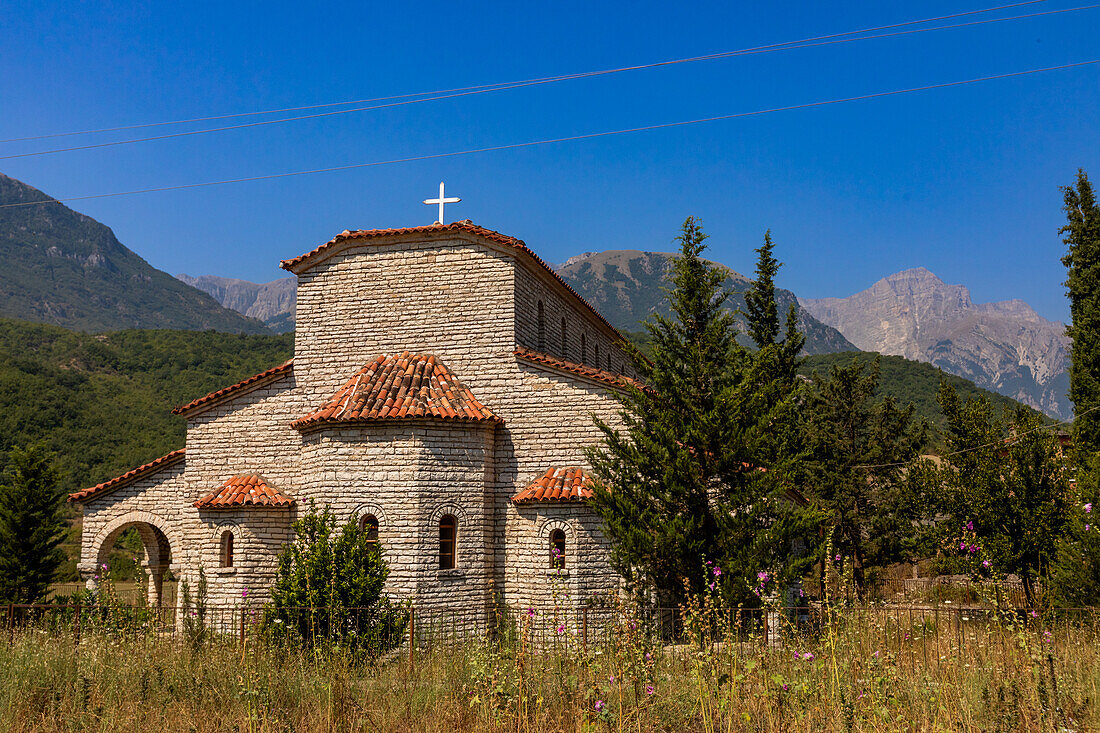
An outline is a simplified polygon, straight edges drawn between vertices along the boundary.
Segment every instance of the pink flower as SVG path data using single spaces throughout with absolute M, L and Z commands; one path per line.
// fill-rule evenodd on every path
M 761 584 L 765 583 L 769 580 L 770 576 L 767 571 L 761 571 L 757 573 L 757 577 Z
M 991 564 L 989 560 L 983 560 L 982 563 L 983 568 L 987 569 L 991 567 Z
M 647 695 L 651 695 L 655 694 L 655 687 L 651 684 L 647 684 L 645 687 L 645 692 Z
M 842 559 L 840 554 L 838 552 L 835 557 L 835 562 L 840 562 L 841 560 Z
M 716 566 L 715 566 L 713 570 L 713 574 L 716 578 L 721 576 L 722 572 L 720 567 Z
M 1089 531 L 1091 527 L 1089 526 L 1091 525 L 1087 524 L 1084 527 L 1085 531 Z
M 974 530 L 974 526 L 972 521 L 968 521 L 965 526 L 965 529 L 969 531 L 973 531 Z
M 802 655 L 802 659 L 808 661 L 812 661 L 815 657 L 813 653 L 811 652 L 807 652 L 803 654 Z
M 557 626 L 557 634 L 560 635 L 564 633 L 565 629 L 565 625 L 564 624 Z
M 1084 505 L 1084 509 L 1086 513 L 1091 513 L 1092 505 L 1091 503 L 1087 503 L 1085 504 Z
M 536 614 L 536 613 L 534 609 L 529 607 L 526 611 L 526 615 L 531 618 L 533 618 Z
M 596 701 L 594 707 L 597 712 L 603 712 L 605 705 L 602 699 Z
M 1032 610 L 1029 615 L 1033 618 L 1038 618 L 1038 614 L 1036 611 Z
M 964 542 L 960 542 L 959 550 L 966 550 L 967 546 L 968 545 Z

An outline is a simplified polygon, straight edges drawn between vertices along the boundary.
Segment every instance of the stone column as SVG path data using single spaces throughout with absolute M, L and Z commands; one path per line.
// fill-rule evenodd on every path
M 163 581 L 165 566 L 154 564 L 147 562 L 143 562 L 142 565 L 148 576 L 147 596 L 148 602 L 151 607 L 161 607 Z

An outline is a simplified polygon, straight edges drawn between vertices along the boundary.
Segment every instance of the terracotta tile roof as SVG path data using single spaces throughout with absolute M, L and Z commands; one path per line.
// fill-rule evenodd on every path
M 536 480 L 512 497 L 512 503 L 524 503 L 554 501 L 582 501 L 592 498 L 591 477 L 580 467 L 552 467 Z
M 625 340 L 621 333 L 601 314 L 566 282 L 559 274 L 526 245 L 525 241 L 473 224 L 469 219 L 444 225 L 436 223 L 431 225 L 415 227 L 367 230 L 345 231 L 339 234 L 331 240 L 304 254 L 281 262 L 281 267 L 294 272 L 298 266 L 317 256 L 333 249 L 344 242 L 356 240 L 368 240 L 412 234 L 445 234 L 462 233 L 471 234 L 489 241 L 507 246 L 525 254 L 538 266 L 551 275 L 553 279 L 579 302 L 620 340 Z
M 264 381 L 274 377 L 280 376 L 291 371 L 294 359 L 290 359 L 282 364 L 249 377 L 239 382 L 196 399 L 186 404 L 177 407 L 172 410 L 172 414 L 180 415 L 199 407 L 204 406 L 236 393 L 241 390 L 249 387 L 258 386 Z
M 617 387 L 623 387 L 628 384 L 641 388 L 645 387 L 639 382 L 631 378 L 602 369 L 565 360 L 558 357 L 529 349 L 525 347 L 517 347 L 513 353 L 518 358 L 530 362 L 569 372 Z
M 100 484 L 73 493 L 68 496 L 69 502 L 83 502 L 109 492 L 140 478 L 157 472 L 161 469 L 174 464 L 182 460 L 185 454 L 185 449 L 179 449 Z
M 414 354 L 407 351 L 395 356 L 382 354 L 358 372 L 318 410 L 294 421 L 291 426 L 301 428 L 316 424 L 397 419 L 429 418 L 468 421 L 501 421 L 498 417 L 478 400 L 436 356 L 428 354 Z
M 227 480 L 219 490 L 204 497 L 194 503 L 195 508 L 206 509 L 230 509 L 246 506 L 277 508 L 288 508 L 295 504 L 293 500 L 272 487 L 259 475 L 238 475 Z

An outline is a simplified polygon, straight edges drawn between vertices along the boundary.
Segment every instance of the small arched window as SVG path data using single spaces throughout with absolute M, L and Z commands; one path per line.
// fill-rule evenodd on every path
M 439 570 L 446 570 L 456 568 L 456 555 L 457 521 L 454 516 L 448 514 L 440 518 L 439 525 Z
M 567 326 L 566 319 L 562 316 L 560 323 L 560 332 L 561 354 L 562 358 L 568 358 L 567 348 L 568 350 L 567 337 Z
M 581 340 L 580 344 L 581 348 L 581 355 L 580 361 L 582 364 L 587 362 L 587 343 L 586 334 L 582 333 L 581 336 Z
M 565 569 L 566 565 L 566 536 L 564 530 L 560 529 L 555 529 L 550 534 L 549 558 L 550 562 L 550 568 L 555 569 Z
M 222 533 L 220 541 L 220 566 L 224 568 L 232 568 L 234 565 L 234 537 L 231 531 L 227 530 Z
M 537 348 L 541 351 L 546 351 L 545 336 L 545 318 L 543 301 L 539 300 L 537 304 Z
M 365 514 L 360 519 L 360 528 L 366 535 L 366 542 L 372 549 L 377 548 L 378 544 L 379 530 L 379 522 L 376 516 L 372 514 Z

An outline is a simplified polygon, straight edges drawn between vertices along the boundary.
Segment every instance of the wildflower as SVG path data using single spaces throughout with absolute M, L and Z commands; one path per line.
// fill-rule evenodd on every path
M 564 633 L 565 629 L 565 626 L 566 625 L 562 624 L 557 627 L 557 634 L 560 635 Z
M 807 652 L 801 655 L 802 660 L 813 661 L 815 657 L 812 652 Z
M 876 650 L 872 655 L 873 658 L 878 659 L 880 654 L 878 650 Z
M 983 560 L 982 563 L 983 568 L 987 569 L 991 567 L 991 564 L 989 560 Z
M 651 661 L 651 654 L 650 652 L 646 652 L 645 656 L 645 660 L 648 662 Z
M 965 526 L 965 529 L 969 531 L 973 531 L 974 530 L 974 526 L 972 521 L 968 521 Z
M 835 562 L 840 562 L 841 560 L 841 556 L 838 552 L 835 557 Z
M 602 699 L 596 701 L 594 707 L 597 712 L 603 712 L 605 705 Z
M 651 684 L 647 684 L 645 687 L 645 692 L 647 695 L 651 695 L 655 694 L 655 687 Z
M 1087 513 L 1091 513 L 1092 506 L 1091 502 L 1089 503 L 1084 504 L 1084 511 Z
M 526 614 L 529 618 L 533 618 L 536 614 L 535 610 L 530 607 L 526 609 Z
M 962 550 L 966 550 L 967 546 L 968 545 L 964 542 L 960 542 L 960 546 L 959 549 Z
M 1032 610 L 1029 615 L 1033 618 L 1038 618 L 1038 614 L 1036 611 Z
M 789 688 L 788 684 L 785 683 L 781 685 L 781 689 L 784 691 L 788 691 L 790 689 Z
M 1088 524 L 1086 524 L 1084 528 L 1086 532 L 1090 530 L 1090 525 Z
M 248 590 L 249 589 L 245 588 L 242 591 L 242 599 L 246 599 L 248 594 Z
M 608 676 L 609 683 L 614 684 L 615 680 L 615 678 L 614 674 L 612 674 Z
M 767 571 L 761 571 L 757 573 L 757 577 L 761 584 L 765 583 L 769 580 L 770 576 Z
M 720 567 L 716 566 L 715 566 L 713 570 L 713 574 L 716 578 L 721 576 L 722 572 Z

